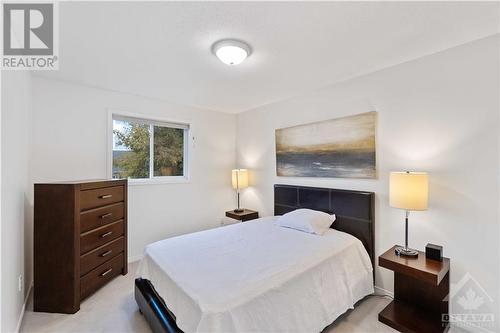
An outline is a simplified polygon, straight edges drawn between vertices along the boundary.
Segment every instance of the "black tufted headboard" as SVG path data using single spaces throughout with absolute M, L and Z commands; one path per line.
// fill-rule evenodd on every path
M 361 240 L 369 255 L 374 268 L 374 227 L 375 223 L 374 200 L 375 194 L 371 192 L 356 191 L 288 185 L 282 185 L 276 184 L 274 187 L 274 215 L 281 215 L 299 208 L 307 208 L 336 214 L 336 221 L 330 226 L 334 229 L 348 233 Z

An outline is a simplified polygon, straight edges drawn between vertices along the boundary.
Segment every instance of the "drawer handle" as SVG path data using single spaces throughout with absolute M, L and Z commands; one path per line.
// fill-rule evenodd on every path
M 111 235 L 112 234 L 114 233 L 112 231 L 108 231 L 110 232 L 107 232 L 101 235 L 101 236 L 99 237 L 104 238 Z
M 100 255 L 101 257 L 105 257 L 112 253 L 112 250 L 108 250 L 110 251 L 105 252 Z
M 110 213 L 106 213 L 108 214 L 101 215 L 100 218 L 103 219 L 110 217 L 114 214 Z
M 112 269 L 111 268 L 107 270 L 101 274 L 99 275 L 102 277 L 103 277 L 110 273 L 111 271 L 112 273 Z
M 112 195 L 110 194 L 106 194 L 108 195 L 102 195 L 98 197 L 101 199 L 107 199 L 112 197 Z

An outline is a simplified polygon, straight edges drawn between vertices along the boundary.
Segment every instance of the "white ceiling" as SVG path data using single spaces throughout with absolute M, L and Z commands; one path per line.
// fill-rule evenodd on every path
M 498 3 L 457 2 L 194 2 L 60 2 L 60 71 L 40 72 L 36 75 L 71 81 L 122 92 L 131 93 L 199 107 L 227 112 L 239 112 L 316 89 L 326 85 L 402 62 L 496 33 L 498 29 Z M 242 65 L 232 67 L 222 64 L 211 52 L 212 43 L 225 38 L 242 39 L 251 45 L 253 53 Z

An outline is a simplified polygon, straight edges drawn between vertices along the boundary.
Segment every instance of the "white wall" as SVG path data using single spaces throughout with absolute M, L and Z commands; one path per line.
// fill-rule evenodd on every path
M 2 78 L 1 143 L 2 154 L 1 171 L 1 302 L 1 332 L 12 332 L 16 330 L 28 290 L 32 280 L 32 232 L 33 228 L 32 219 L 32 204 L 33 193 L 30 181 L 30 171 L 29 167 L 30 157 L 32 82 L 31 73 L 22 71 L 17 72 L 3 71 Z M 24 284 L 21 291 L 18 291 L 18 278 L 21 274 L 23 276 Z
M 235 166 L 235 115 L 216 112 L 172 104 L 167 102 L 57 81 L 34 77 L 33 148 L 33 179 L 34 183 L 64 180 L 107 178 L 107 157 L 108 108 L 126 111 L 164 119 L 188 121 L 192 125 L 191 134 L 195 139 L 190 162 L 190 183 L 182 184 L 129 185 L 129 258 L 140 256 L 145 245 L 158 240 L 175 235 L 213 227 L 220 223 L 225 211 L 234 206 L 235 196 L 230 183 L 230 170 Z
M 388 204 L 388 175 L 390 171 L 407 170 L 419 170 L 430 172 L 430 206 L 428 211 L 415 213 L 410 216 L 410 246 L 423 250 L 427 242 L 444 245 L 444 254 L 452 259 L 451 278 L 455 283 L 467 272 L 471 273 L 495 300 L 498 306 L 499 272 L 499 227 L 498 223 L 499 177 L 499 108 L 498 55 L 499 40 L 497 35 L 337 84 L 316 92 L 258 108 L 238 115 L 237 156 L 238 165 L 253 170 L 253 187 L 244 191 L 242 199 L 246 207 L 259 210 L 265 214 L 273 214 L 273 184 L 279 183 L 374 191 L 376 195 L 376 256 L 395 244 L 404 242 L 404 219 L 402 211 L 390 208 Z M 377 156 L 378 180 L 345 179 L 285 178 L 276 176 L 274 129 L 365 112 L 378 110 Z M 392 271 L 376 268 L 376 285 L 392 291 Z M 499 319 L 497 306 L 490 306 Z

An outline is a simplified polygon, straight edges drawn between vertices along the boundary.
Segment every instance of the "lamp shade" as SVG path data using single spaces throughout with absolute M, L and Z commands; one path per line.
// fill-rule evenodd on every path
M 232 170 L 232 185 L 234 189 L 240 189 L 248 187 L 248 170 L 246 169 L 236 169 Z
M 427 173 L 407 172 L 390 172 L 390 206 L 396 208 L 412 211 L 417 211 L 426 210 L 428 207 L 428 177 Z

